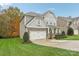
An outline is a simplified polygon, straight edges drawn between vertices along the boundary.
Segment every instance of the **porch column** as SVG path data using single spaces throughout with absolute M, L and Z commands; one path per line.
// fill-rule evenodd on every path
M 56 28 L 54 28 L 54 34 L 56 34 Z
M 46 32 L 46 41 L 48 38 L 48 34 L 49 36 L 48 31 L 49 27 L 48 29 L 47 27 Z
M 57 30 L 57 34 L 59 34 L 59 27 Z

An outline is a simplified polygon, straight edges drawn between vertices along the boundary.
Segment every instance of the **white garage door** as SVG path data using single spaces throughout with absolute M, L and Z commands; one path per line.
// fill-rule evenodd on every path
M 30 40 L 41 39 L 46 39 L 46 31 L 30 31 Z
M 78 35 L 78 30 L 74 30 L 74 35 Z

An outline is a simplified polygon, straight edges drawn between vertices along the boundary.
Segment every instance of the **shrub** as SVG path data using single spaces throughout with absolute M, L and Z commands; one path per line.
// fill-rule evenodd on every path
M 62 39 L 68 37 L 65 35 L 55 35 L 55 38 L 58 39 Z
M 74 31 L 70 26 L 67 31 L 67 35 L 73 35 L 74 33 Z
M 66 32 L 62 31 L 62 35 L 65 35 L 65 33 Z
M 25 32 L 23 38 L 24 42 L 28 42 L 29 40 L 29 33 L 27 32 Z

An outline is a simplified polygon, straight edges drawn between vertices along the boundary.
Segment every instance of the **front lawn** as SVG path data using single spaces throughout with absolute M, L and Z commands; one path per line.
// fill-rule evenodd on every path
M 38 45 L 32 43 L 26 44 L 22 44 L 22 40 L 19 38 L 9 38 L 5 39 L 0 39 L 0 56 L 76 56 L 74 55 L 79 56 L 79 52 L 72 51 L 58 48 L 55 48 L 49 47 Z
M 68 36 L 65 38 L 63 39 L 66 40 L 79 40 L 79 35 L 74 35 L 72 36 Z
M 79 35 L 74 35 L 70 36 L 66 35 L 56 35 L 55 39 L 60 40 L 79 40 Z

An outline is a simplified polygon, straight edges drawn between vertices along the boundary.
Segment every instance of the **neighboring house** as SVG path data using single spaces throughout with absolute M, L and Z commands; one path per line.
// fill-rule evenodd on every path
M 71 27 L 73 28 L 75 36 L 76 35 L 78 35 L 79 33 L 79 17 L 76 17 L 72 19 L 72 23 Z
M 67 34 L 67 33 L 69 22 L 71 22 L 71 23 L 70 27 L 73 28 L 74 32 L 74 35 L 78 35 L 79 33 L 79 17 L 71 18 L 70 16 L 68 17 L 63 17 L 59 16 L 58 18 L 57 16 L 57 28 L 59 28 L 60 32 L 61 35 L 62 31 L 66 32 L 64 33 Z
M 59 30 L 59 34 L 62 34 L 63 30 L 64 31 L 66 35 L 67 33 L 68 25 L 71 20 L 71 18 L 69 17 L 64 17 L 58 16 L 57 19 L 57 27 Z
M 27 32 L 29 33 L 29 37 L 31 40 L 38 39 L 47 39 L 48 37 L 49 32 L 49 28 L 51 28 L 53 33 L 54 33 L 54 30 L 57 24 L 56 21 L 57 23 L 56 19 L 57 20 L 53 12 L 49 11 L 45 12 L 44 14 L 40 14 L 33 12 L 29 12 L 25 14 L 27 15 L 23 16 L 22 20 L 21 18 L 20 27 L 20 36 L 23 40 L 24 33 Z

